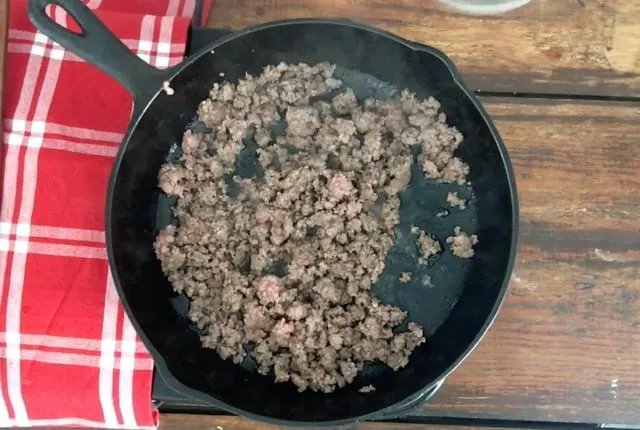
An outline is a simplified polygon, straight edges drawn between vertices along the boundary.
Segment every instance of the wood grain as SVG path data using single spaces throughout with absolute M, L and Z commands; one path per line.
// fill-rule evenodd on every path
M 273 426 L 258 423 L 234 416 L 221 415 L 211 416 L 204 416 L 181 414 L 167 414 L 161 416 L 160 425 L 159 430 L 278 430 L 284 427 Z M 341 428 L 341 429 L 358 430 L 461 430 L 491 430 L 487 427 L 465 426 L 464 427 L 400 423 L 378 423 L 369 422 Z M 519 428 L 510 426 L 508 430 L 519 430 Z M 496 429 L 496 427 L 491 427 L 491 429 Z
M 437 47 L 450 56 L 472 88 L 484 91 L 528 92 L 582 95 L 596 95 L 640 97 L 640 24 L 640 3 L 636 0 L 534 0 L 525 7 L 500 16 L 482 17 L 461 14 L 447 9 L 435 0 L 215 0 L 208 26 L 239 28 L 272 20 L 309 17 L 343 17 L 374 25 L 412 40 Z
M 640 133 L 640 104 L 510 99 L 484 99 L 484 104 L 495 120 L 513 159 L 521 205 L 521 233 L 517 263 L 504 306 L 495 324 L 478 348 L 449 379 L 425 411 L 431 415 L 607 423 L 639 424 L 640 373 L 637 366 L 640 352 L 640 148 L 637 138 Z

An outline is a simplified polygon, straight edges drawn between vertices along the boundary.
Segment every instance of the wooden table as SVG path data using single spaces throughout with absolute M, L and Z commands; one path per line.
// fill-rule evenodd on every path
M 306 17 L 346 17 L 368 23 L 440 49 L 452 58 L 471 87 L 477 90 L 506 143 L 514 163 L 521 206 L 521 234 L 517 263 L 503 308 L 487 337 L 446 383 L 433 400 L 420 411 L 424 423 L 431 417 L 501 420 L 548 422 L 640 424 L 640 1 L 634 0 L 534 0 L 526 7 L 499 17 L 475 17 L 453 13 L 431 0 L 216 0 L 209 22 L 211 26 L 240 28 L 269 20 Z M 228 430 L 268 428 L 231 417 L 217 417 L 162 415 L 162 429 L 214 428 L 218 425 Z M 367 430 L 390 428 L 387 424 L 362 424 Z M 398 424 L 392 428 L 421 429 L 427 427 Z
M 533 0 L 528 6 L 503 16 L 481 18 L 452 13 L 432 0 L 216 0 L 209 24 L 237 28 L 274 19 L 306 17 L 346 17 L 366 22 L 445 51 L 458 66 L 468 84 L 478 92 L 505 141 L 514 163 L 521 205 L 521 235 L 516 267 L 506 301 L 492 329 L 477 349 L 447 381 L 435 398 L 408 419 L 423 424 L 360 424 L 364 430 L 425 430 L 430 422 L 475 423 L 478 418 L 492 426 L 524 426 L 524 421 L 640 425 L 640 2 L 636 0 Z M 270 428 L 234 417 L 162 414 L 161 430 L 188 429 L 263 430 Z

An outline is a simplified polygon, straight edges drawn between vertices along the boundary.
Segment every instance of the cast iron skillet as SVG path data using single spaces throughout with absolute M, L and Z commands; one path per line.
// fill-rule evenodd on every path
M 514 177 L 505 147 L 484 110 L 462 82 L 454 66 L 443 53 L 370 27 L 342 20 L 300 20 L 269 23 L 234 33 L 209 45 L 178 66 L 158 71 L 135 56 L 102 25 L 80 0 L 31 0 L 28 7 L 31 20 L 42 33 L 118 80 L 134 98 L 133 120 L 115 160 L 108 188 L 106 206 L 106 233 L 109 261 L 115 284 L 127 313 L 158 367 L 163 369 L 172 388 L 194 398 L 242 415 L 279 424 L 336 425 L 382 416 L 413 399 L 422 399 L 425 393 L 433 392 L 473 349 L 494 320 L 503 298 L 512 268 L 516 246 L 518 209 Z M 184 128 L 202 126 L 193 121 L 196 109 L 214 82 L 224 79 L 233 81 L 247 73 L 258 75 L 263 66 L 281 61 L 313 63 L 326 60 L 338 65 L 337 74 L 361 97 L 387 97 L 405 87 L 423 97 L 431 95 L 440 100 L 449 122 L 462 132 L 466 138 L 457 153 L 471 166 L 470 187 L 436 184 L 416 176 L 401 197 L 401 220 L 395 245 L 387 258 L 385 270 L 374 291 L 383 300 L 408 310 L 410 318 L 424 325 L 429 340 L 414 352 L 407 367 L 395 373 L 381 365 L 369 365 L 353 384 L 329 394 L 308 392 L 298 393 L 292 384 L 275 384 L 271 378 L 253 373 L 250 360 L 240 366 L 221 360 L 213 350 L 201 349 L 198 334 L 185 316 L 189 300 L 173 293 L 151 248 L 155 233 L 171 221 L 168 200 L 158 191 L 156 175 L 161 164 L 176 155 Z M 408 233 L 411 223 L 423 227 L 443 242 L 456 225 L 480 237 L 473 260 L 459 260 L 446 250 L 427 267 L 418 265 L 414 239 Z M 61 6 L 78 22 L 83 34 L 70 33 L 46 17 L 45 6 L 52 4 Z M 464 211 L 444 207 L 444 198 L 451 189 L 470 199 L 470 207 Z M 399 284 L 396 277 L 403 271 L 413 272 L 411 284 Z M 376 391 L 365 395 L 358 392 L 360 386 L 374 384 Z M 176 94 L 170 96 L 161 90 L 164 81 L 169 81 Z

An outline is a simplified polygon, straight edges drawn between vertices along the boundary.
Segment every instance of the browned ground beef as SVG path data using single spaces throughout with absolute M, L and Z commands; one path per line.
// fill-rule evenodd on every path
M 262 374 L 273 373 L 276 382 L 290 381 L 302 391 L 306 389 L 328 392 L 351 382 L 367 361 L 381 361 L 396 370 L 406 365 L 413 350 L 424 341 L 422 327 L 410 321 L 407 331 L 396 333 L 392 330 L 406 319 L 406 312 L 379 301 L 369 290 L 383 270 L 385 257 L 394 242 L 394 230 L 399 218 L 399 193 L 411 181 L 412 145 L 421 147 L 419 159 L 426 177 L 448 182 L 465 182 L 468 166 L 452 154 L 463 139 L 458 131 L 447 125 L 435 99 L 419 100 L 406 90 L 394 99 L 358 101 L 351 90 L 343 91 L 328 101 L 309 101 L 313 97 L 343 86 L 333 75 L 334 66 L 324 63 L 312 66 L 282 64 L 266 67 L 259 77 L 248 76 L 237 83 L 214 84 L 209 97 L 199 107 L 198 118 L 213 131 L 204 134 L 184 133 L 182 155 L 178 163 L 163 165 L 159 173 L 159 187 L 167 194 L 178 197 L 173 211 L 179 226 L 168 226 L 158 234 L 154 249 L 173 288 L 191 298 L 189 317 L 207 333 L 201 337 L 203 346 L 215 349 L 221 357 L 239 363 L 245 358 L 247 344 L 254 345 L 250 352 Z M 244 147 L 243 138 L 252 138 L 257 146 L 257 161 L 265 173 L 256 177 L 239 177 L 235 160 Z M 421 231 L 419 241 L 424 257 L 440 250 L 438 243 Z M 287 126 L 283 133 L 276 133 L 269 127 L 283 118 Z
M 405 283 L 409 282 L 411 279 L 411 272 L 402 272 L 398 278 L 400 282 Z
M 440 243 L 418 227 L 412 225 L 411 232 L 415 235 L 417 235 L 417 241 L 418 247 L 420 254 L 419 262 L 423 264 L 427 263 L 429 258 L 439 253 L 442 249 Z
M 457 192 L 449 192 L 446 199 L 448 204 L 452 207 L 457 207 L 460 209 L 465 209 L 466 207 L 466 200 L 458 196 Z
M 470 258 L 474 256 L 475 252 L 473 246 L 478 243 L 478 237 L 475 235 L 469 235 L 462 231 L 460 227 L 455 227 L 453 235 L 448 237 L 446 241 L 450 246 L 451 251 L 456 257 L 463 258 Z
M 372 385 L 368 385 L 363 387 L 358 390 L 359 392 L 364 394 L 373 392 L 377 389 Z

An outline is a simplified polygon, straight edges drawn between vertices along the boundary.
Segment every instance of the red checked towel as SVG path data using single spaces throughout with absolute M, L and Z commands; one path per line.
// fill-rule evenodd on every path
M 103 219 L 105 192 L 111 163 L 130 118 L 131 101 L 126 92 L 111 79 L 35 31 L 26 14 L 26 0 L 9 0 L 10 6 L 6 68 L 4 78 L 4 129 L 2 147 L 2 198 L 0 215 L 0 426 L 83 426 L 117 428 L 155 428 L 158 424 L 158 413 L 151 407 L 152 361 L 120 306 L 108 268 L 104 242 Z M 182 61 L 196 0 L 85 0 L 111 30 L 142 58 L 161 69 Z M 67 25 L 65 14 L 56 8 L 52 14 L 57 22 Z M 210 0 L 204 2 L 203 10 L 208 13 Z

